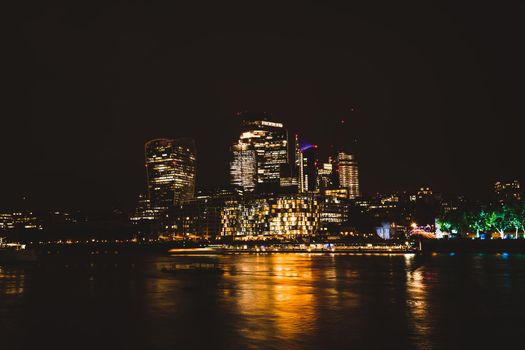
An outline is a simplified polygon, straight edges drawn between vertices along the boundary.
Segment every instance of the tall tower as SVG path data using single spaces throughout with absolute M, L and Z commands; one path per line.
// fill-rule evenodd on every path
M 174 194 L 174 177 L 175 171 L 173 149 L 173 140 L 167 139 L 157 139 L 146 142 L 145 146 L 145 156 L 147 176 L 148 197 L 153 208 L 166 208 L 173 204 Z
M 348 196 L 350 199 L 354 199 L 360 196 L 358 169 L 357 161 L 355 159 L 354 155 L 346 152 L 340 151 L 337 157 L 337 163 L 339 179 L 339 187 L 344 188 L 348 190 Z
M 302 178 L 301 169 L 302 171 L 301 165 L 301 161 L 302 157 L 301 152 L 301 148 L 299 140 L 299 137 L 296 133 L 295 137 L 294 152 L 294 167 L 293 176 L 297 178 L 298 179 L 298 183 L 300 183 L 300 179 Z
M 299 188 L 300 192 L 313 192 L 317 190 L 317 171 L 318 160 L 317 145 L 307 144 L 300 148 L 299 157 Z
M 162 209 L 167 208 L 176 203 L 192 199 L 194 195 L 195 187 L 196 159 L 194 142 L 190 139 L 155 139 L 145 143 L 145 156 L 147 175 L 148 198 L 153 208 Z
M 255 189 L 257 178 L 257 164 L 255 151 L 252 145 L 239 142 L 234 144 L 231 149 L 233 157 L 230 166 L 230 177 L 232 186 L 243 192 L 251 192 Z
M 196 149 L 194 140 L 189 138 L 181 138 L 173 140 L 174 167 L 175 171 L 174 190 L 174 203 L 182 203 L 193 199 L 195 195 L 196 165 Z
M 288 143 L 287 132 L 282 123 L 271 121 L 271 116 L 268 114 L 260 114 L 256 115 L 248 114 L 242 114 L 242 128 L 239 143 L 252 146 L 256 157 L 256 188 L 263 191 L 270 190 L 277 190 L 280 185 L 281 171 L 289 164 L 288 155 Z

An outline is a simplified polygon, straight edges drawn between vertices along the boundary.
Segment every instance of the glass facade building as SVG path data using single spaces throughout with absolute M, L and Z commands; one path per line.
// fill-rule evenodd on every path
M 156 139 L 150 141 L 145 144 L 145 156 L 147 175 L 148 198 L 152 207 L 158 209 L 167 208 L 174 204 L 189 200 L 194 197 L 195 187 L 196 159 L 194 140 L 188 139 Z
M 297 196 L 286 196 L 277 198 L 271 202 L 269 222 L 270 230 L 270 234 L 276 236 L 294 237 L 299 236 L 307 236 L 316 234 L 319 227 L 319 209 L 318 200 L 312 196 L 305 196 L 299 195 Z
M 263 236 L 276 237 L 291 237 L 312 235 L 316 233 L 319 227 L 319 206 L 318 201 L 314 196 L 300 195 L 282 195 L 280 196 L 275 196 L 256 198 L 230 200 L 226 202 L 221 212 L 221 235 L 241 239 L 259 238 Z
M 250 199 L 234 199 L 226 201 L 221 212 L 221 235 L 235 238 L 250 237 L 264 236 L 269 234 L 269 228 L 268 217 L 270 212 L 268 200 L 263 198 L 254 198 Z
M 251 144 L 244 144 L 239 142 L 233 145 L 231 149 L 233 158 L 230 164 L 230 177 L 232 186 L 242 193 L 247 192 L 253 192 L 255 189 L 257 178 L 257 163 L 255 150 Z
M 318 162 L 318 158 L 317 145 L 306 145 L 300 149 L 299 155 L 299 172 L 298 170 L 299 178 L 299 189 L 301 193 L 312 192 L 317 191 Z
M 283 168 L 289 166 L 288 145 L 288 141 L 287 132 L 282 123 L 271 121 L 271 116 L 267 114 L 259 115 L 250 115 L 244 114 L 242 117 L 242 123 L 241 134 L 239 138 L 239 143 L 245 145 L 250 145 L 254 149 L 256 160 L 256 189 L 263 191 L 267 191 L 278 190 L 280 183 L 280 179 Z
M 339 152 L 337 158 L 337 163 L 339 182 L 339 187 L 343 188 L 348 190 L 348 198 L 354 199 L 360 196 L 359 178 L 358 171 L 358 165 L 354 155 L 344 152 Z
M 194 140 L 187 138 L 180 138 L 173 141 L 174 175 L 174 202 L 177 204 L 185 202 L 194 199 L 195 193 L 196 169 L 196 148 Z
M 330 189 L 334 188 L 334 177 L 333 166 L 330 159 L 328 163 L 323 163 L 321 167 L 318 168 L 317 173 L 317 188 L 320 193 L 324 193 L 324 191 Z

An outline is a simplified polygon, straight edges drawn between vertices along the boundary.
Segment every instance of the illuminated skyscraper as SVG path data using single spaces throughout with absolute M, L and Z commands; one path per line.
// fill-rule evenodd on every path
M 195 146 L 193 140 L 189 139 L 155 139 L 146 143 L 145 148 L 145 152 L 147 175 L 148 195 L 152 208 L 160 209 L 167 208 L 174 204 L 193 199 L 195 188 L 196 159 L 195 152 Z
M 332 189 L 334 186 L 334 177 L 333 166 L 330 158 L 327 163 L 323 163 L 317 170 L 317 188 L 319 192 L 324 193 L 325 190 Z
M 173 140 L 173 148 L 175 176 L 174 187 L 174 203 L 182 203 L 193 199 L 195 195 L 196 165 L 196 149 L 194 140 L 187 138 L 181 138 Z
M 344 152 L 339 152 L 337 157 L 339 181 L 339 187 L 343 188 L 348 190 L 348 198 L 354 199 L 360 196 L 359 181 L 358 170 L 358 166 L 356 161 L 354 155 Z
M 146 142 L 145 149 L 147 176 L 148 197 L 153 208 L 166 208 L 173 204 L 174 196 L 174 175 L 175 171 L 174 167 L 173 140 L 165 139 L 157 139 Z
M 243 114 L 242 127 L 239 143 L 252 146 L 256 157 L 256 188 L 263 191 L 279 189 L 280 183 L 281 170 L 288 165 L 288 147 L 287 132 L 284 128 L 282 123 L 270 121 L 271 117 L 267 114 L 259 115 L 251 115 Z
M 294 157 L 293 176 L 297 178 L 297 182 L 300 183 L 300 179 L 302 178 L 301 171 L 301 163 L 302 159 L 301 152 L 301 148 L 299 140 L 299 137 L 296 133 L 295 138 L 294 153 Z
M 238 143 L 232 146 L 232 152 L 233 158 L 230 164 L 231 185 L 242 192 L 250 192 L 254 191 L 256 183 L 257 169 L 256 154 L 252 145 L 248 144 Z
M 308 144 L 300 148 L 299 157 L 299 169 L 298 173 L 299 177 L 299 189 L 301 193 L 308 192 L 313 192 L 317 190 L 317 170 L 318 160 L 317 145 Z

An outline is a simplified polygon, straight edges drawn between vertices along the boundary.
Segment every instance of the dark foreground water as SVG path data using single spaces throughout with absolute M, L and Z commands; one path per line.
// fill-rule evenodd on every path
M 0 267 L 0 349 L 386 349 L 453 349 L 521 347 L 525 329 L 525 255 L 442 255 L 423 257 L 408 255 L 343 256 L 286 254 L 280 255 L 245 255 L 210 257 L 173 257 L 140 254 L 92 257 L 53 257 L 33 267 Z M 219 262 L 226 270 L 223 276 L 168 275 L 158 270 L 174 260 Z

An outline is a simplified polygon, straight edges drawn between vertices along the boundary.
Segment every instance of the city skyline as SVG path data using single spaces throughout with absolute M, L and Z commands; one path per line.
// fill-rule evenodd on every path
M 1 157 L 10 170 L 0 174 L 0 207 L 8 207 L 14 198 L 30 196 L 39 206 L 87 208 L 132 207 L 146 180 L 141 168 L 143 143 L 157 137 L 192 137 L 199 152 L 197 187 L 225 185 L 229 182 L 228 158 L 235 131 L 237 111 L 268 111 L 288 127 L 290 136 L 298 133 L 313 144 L 328 145 L 342 119 L 349 127 L 347 139 L 358 139 L 361 186 L 363 193 L 392 191 L 427 185 L 440 192 L 463 193 L 474 197 L 497 180 L 515 178 L 525 183 L 525 170 L 521 158 L 520 129 L 516 127 L 524 111 L 520 95 L 524 55 L 519 43 L 522 23 L 517 18 L 521 8 L 517 2 L 502 9 L 480 3 L 475 6 L 410 2 L 403 4 L 324 6 L 307 3 L 281 5 L 277 14 L 262 5 L 253 9 L 224 5 L 205 15 L 190 3 L 179 9 L 170 4 L 155 6 L 140 3 L 84 9 L 75 4 L 52 4 L 44 11 L 14 12 L 12 17 L 20 19 L 23 37 L 13 43 L 13 60 L 7 81 L 14 96 L 5 104 L 7 120 L 1 140 Z M 173 13 L 189 13 L 174 22 Z M 189 20 L 199 12 L 199 21 Z
M 5 85 L 0 127 L 0 316 L 2 349 L 108 349 L 145 350 L 178 349 L 462 349 L 507 348 L 520 343 L 525 300 L 525 173 L 523 137 L 525 63 L 525 1 L 315 0 L 259 1 L 39 1 L 7 2 L 2 81 Z
M 381 193 L 395 193 L 416 191 L 422 186 L 428 186 L 435 188 L 431 183 L 422 181 L 410 184 L 404 188 L 399 184 L 386 190 L 373 189 L 361 190 L 361 167 L 359 167 L 359 178 L 356 164 L 354 151 L 360 149 L 358 139 L 351 138 L 344 140 L 343 144 L 337 145 L 342 150 L 352 149 L 352 153 L 347 154 L 346 150 L 342 153 L 337 151 L 335 144 L 338 144 L 337 139 L 345 135 L 344 130 L 350 124 L 347 118 L 339 120 L 334 120 L 333 127 L 335 125 L 334 136 L 330 145 L 321 145 L 321 151 L 318 150 L 319 145 L 306 143 L 301 147 L 301 151 L 308 152 L 315 148 L 316 160 L 319 163 L 316 171 L 326 168 L 327 161 L 333 158 L 332 162 L 337 162 L 337 158 L 343 154 L 346 162 L 351 162 L 348 164 L 355 164 L 355 170 L 351 167 L 345 172 L 347 177 L 351 175 L 357 177 L 357 187 L 351 190 L 349 185 L 339 185 L 339 188 L 349 188 L 348 197 L 353 199 L 361 195 L 372 196 Z M 201 190 L 223 189 L 230 188 L 234 189 L 232 175 L 232 152 L 240 145 L 244 145 L 243 150 L 249 149 L 253 151 L 254 161 L 257 158 L 255 150 L 250 140 L 253 135 L 246 136 L 246 131 L 247 126 L 243 124 L 242 115 L 265 117 L 273 127 L 283 128 L 285 134 L 289 133 L 285 125 L 275 118 L 271 112 L 258 112 L 252 113 L 247 111 L 233 113 L 232 119 L 236 122 L 237 125 L 232 125 L 230 130 L 223 130 L 226 134 L 230 134 L 234 135 L 230 143 L 230 147 L 221 147 L 230 152 L 219 168 L 223 168 L 226 172 L 225 174 L 215 172 L 216 177 L 222 178 L 222 182 L 207 184 L 202 181 L 193 182 L 192 189 L 193 194 Z M 513 177 L 499 177 L 487 184 L 489 187 L 478 189 L 479 196 L 471 195 L 472 199 L 482 199 L 486 200 L 491 195 L 490 190 L 494 184 L 503 181 L 519 181 L 517 175 Z M 185 135 L 179 135 L 174 138 L 155 137 L 145 142 L 146 145 L 151 142 L 161 140 L 165 140 L 177 142 L 181 141 L 193 143 L 192 148 L 194 153 L 198 152 L 198 146 L 192 138 Z M 33 204 L 39 202 L 34 200 L 31 195 L 27 193 L 14 199 L 19 202 L 22 197 L 27 203 L 31 203 L 31 209 L 35 209 L 51 208 L 48 202 L 40 206 Z M 143 188 L 136 191 L 136 195 L 145 195 L 149 197 L 148 182 L 148 171 L 145 171 L 144 178 Z M 282 163 L 289 166 L 292 175 L 290 179 L 300 177 L 299 173 L 295 173 L 299 163 L 292 164 L 292 159 L 288 159 L 289 163 Z M 136 196 L 133 200 L 124 204 L 119 207 L 126 210 L 132 210 L 137 206 Z M 288 154 L 297 157 L 297 150 L 293 151 L 294 143 L 288 138 L 286 138 L 287 147 L 289 147 Z M 465 192 L 446 191 L 437 191 L 447 196 L 454 195 L 464 195 Z M 202 168 L 198 157 L 194 157 L 192 163 L 198 168 Z M 254 174 L 254 190 L 257 185 L 257 174 Z M 297 182 L 299 193 L 301 192 L 301 186 L 300 181 Z M 241 130 L 240 138 L 234 137 L 239 130 Z M 193 174 L 193 181 L 201 176 Z M 67 208 L 67 207 L 59 203 L 56 207 Z M 298 141 L 299 134 L 295 133 L 296 141 Z M 185 200 L 191 199 L 193 196 L 186 196 Z M 83 209 L 88 211 L 93 208 L 85 207 Z M 116 206 L 106 209 L 120 209 Z M 69 209 L 79 209 L 78 205 Z M 247 143 L 242 139 L 249 139 Z M 347 135 L 353 135 L 350 131 Z M 253 190 L 249 190 L 246 192 L 252 192 Z M 280 177 L 283 178 L 281 171 Z M 255 166 L 254 171 L 258 168 Z M 347 179 L 342 181 L 348 182 Z M 352 187 L 356 186 L 352 183 Z M 142 158 L 145 158 L 143 153 Z

